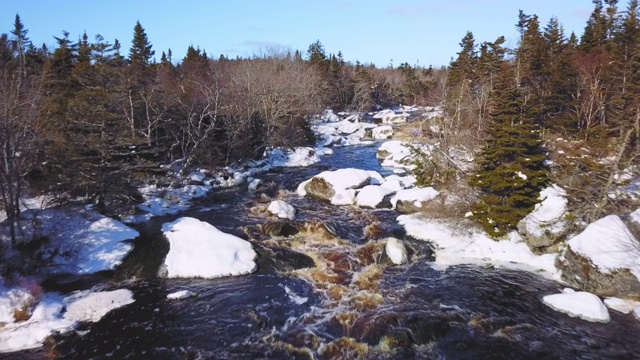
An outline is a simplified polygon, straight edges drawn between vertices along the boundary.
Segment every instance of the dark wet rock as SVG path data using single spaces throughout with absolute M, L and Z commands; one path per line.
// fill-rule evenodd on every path
M 434 261 L 435 257 L 434 256 L 435 252 L 432 244 L 424 241 L 416 240 L 412 238 L 404 238 L 404 244 L 407 249 L 410 262 L 415 262 L 419 260 L 426 259 L 430 261 Z
M 635 275 L 634 275 L 627 269 L 622 269 L 606 273 L 601 271 L 587 258 L 575 252 L 568 246 L 563 260 L 557 260 L 556 266 L 562 271 L 562 278 L 568 285 L 604 297 L 612 296 L 632 298 L 640 300 L 640 283 Z
M 315 267 L 315 263 L 312 258 L 302 253 L 289 249 L 281 247 L 269 247 L 254 243 L 252 243 L 254 250 L 258 255 L 256 262 L 258 269 L 257 273 L 287 272 L 299 269 Z
M 330 201 L 336 193 L 332 185 L 324 179 L 319 177 L 314 177 L 305 187 L 308 196 L 323 200 Z
M 422 210 L 422 203 L 418 201 L 414 200 L 398 200 L 396 204 L 396 210 L 402 213 L 406 214 L 410 214 L 414 213 L 419 212 Z M 417 206 L 416 203 L 420 204 L 420 206 Z
M 312 220 L 298 225 L 299 232 L 324 238 L 329 239 L 337 238 L 338 236 L 336 231 L 334 227 L 328 223 L 320 220 Z
M 287 237 L 295 235 L 299 233 L 298 228 L 292 222 L 286 221 L 268 221 L 265 223 L 260 225 L 260 232 L 265 235 L 272 237 Z

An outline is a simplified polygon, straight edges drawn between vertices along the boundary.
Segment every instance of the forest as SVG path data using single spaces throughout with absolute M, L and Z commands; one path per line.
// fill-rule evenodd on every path
M 136 186 L 164 172 L 160 166 L 180 159 L 185 169 L 192 165 L 210 169 L 261 157 L 266 148 L 299 146 L 315 142 L 308 121 L 325 108 L 359 111 L 402 104 L 443 106 L 445 113 L 436 132 L 425 127 L 425 136 L 433 137 L 444 147 L 463 143 L 476 154 L 477 170 L 465 180 L 480 194 L 473 207 L 474 217 L 493 235 L 503 235 L 534 207 L 540 190 L 553 181 L 568 190 L 577 216 L 590 222 L 613 208 L 625 205 L 624 200 L 608 196 L 624 169 L 637 176 L 637 157 L 640 152 L 640 31 L 637 0 L 623 6 L 616 0 L 593 0 L 594 7 L 582 35 L 566 34 L 556 17 L 543 24 L 537 16 L 520 11 L 515 20 L 519 36 L 516 49 L 506 48 L 505 37 L 479 42 L 470 31 L 461 39 L 460 50 L 449 65 L 438 69 L 404 64 L 382 68 L 366 63 L 344 61 L 342 53 L 328 54 L 319 39 L 305 50 L 272 49 L 248 58 L 215 57 L 191 45 L 182 59 L 175 59 L 171 49 L 155 50 L 141 23 L 134 25 L 130 46 L 84 33 L 76 41 L 65 31 L 55 37 L 55 49 L 31 43 L 26 25 L 17 14 L 11 31 L 0 36 L 0 200 L 10 225 L 20 217 L 20 200 L 27 195 L 54 194 L 56 204 L 79 199 L 95 204 L 100 213 L 116 214 L 121 205 L 138 201 Z M 559 138 L 570 140 L 573 153 L 551 161 L 547 153 Z M 12 225 L 12 241 L 20 239 Z M 447 164 L 435 166 L 445 174 Z

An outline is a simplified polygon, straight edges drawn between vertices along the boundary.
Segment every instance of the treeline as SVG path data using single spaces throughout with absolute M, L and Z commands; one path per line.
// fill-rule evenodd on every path
M 346 63 L 340 54 L 327 54 L 319 40 L 310 45 L 304 57 L 300 51 L 273 50 L 266 54 L 249 58 L 229 59 L 222 55 L 214 60 L 203 50 L 190 46 L 184 58 L 175 60 L 170 49 L 161 53 L 159 62 L 155 60 L 155 50 L 140 22 L 135 25 L 130 48 L 126 51 L 117 39 L 112 44 L 97 34 L 92 42 L 85 32 L 77 41 L 71 40 L 67 31 L 55 39 L 55 49 L 34 46 L 20 17 L 16 15 L 13 30 L 0 36 L 0 193 L 3 207 L 11 224 L 19 218 L 19 203 L 28 184 L 31 190 L 91 199 L 101 212 L 117 200 L 130 201 L 136 194 L 131 185 L 136 178 L 142 179 L 159 170 L 158 164 L 183 159 L 183 166 L 195 165 L 213 167 L 259 157 L 267 147 L 288 147 L 312 143 L 314 139 L 308 125 L 310 117 L 321 112 L 323 108 L 368 110 L 375 105 L 385 106 L 400 103 L 429 103 L 428 88 L 437 82 L 438 71 L 403 64 L 400 68 L 379 69 L 372 65 Z
M 520 11 L 516 26 L 520 36 L 516 49 L 506 49 L 504 37 L 477 45 L 471 31 L 462 39 L 460 53 L 449 66 L 444 99 L 448 116 L 444 121 L 445 136 L 479 140 L 482 147 L 477 156 L 478 169 L 469 182 L 481 194 L 474 206 L 474 216 L 489 234 L 499 236 L 512 229 L 537 204 L 539 191 L 552 181 L 560 184 L 569 191 L 573 207 L 581 220 L 592 221 L 603 215 L 607 207 L 622 204 L 611 193 L 617 184 L 622 170 L 634 170 L 632 177 L 636 177 L 640 142 L 640 31 L 637 0 L 631 0 L 624 9 L 619 9 L 617 0 L 593 0 L 594 7 L 580 40 L 575 34 L 566 35 L 558 19 L 553 18 L 543 26 L 538 17 Z M 572 141 L 579 150 L 549 162 L 549 147 L 544 145 L 559 137 Z

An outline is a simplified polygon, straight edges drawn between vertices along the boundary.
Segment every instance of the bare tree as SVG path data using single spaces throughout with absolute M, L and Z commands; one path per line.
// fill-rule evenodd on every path
M 25 185 L 25 177 L 30 168 L 35 157 L 36 145 L 38 138 L 36 122 L 41 103 L 41 96 L 42 76 L 27 77 L 20 71 L 15 69 L 11 66 L 1 66 L 0 71 L 0 196 L 8 219 L 12 244 L 16 246 L 18 239 L 20 208 L 20 203 Z

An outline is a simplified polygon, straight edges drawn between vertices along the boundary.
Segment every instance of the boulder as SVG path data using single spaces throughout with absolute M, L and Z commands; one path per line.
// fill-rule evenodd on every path
M 343 205 L 352 204 L 355 200 L 355 190 L 369 184 L 371 180 L 371 176 L 368 171 L 356 169 L 347 168 L 333 171 L 325 171 L 313 177 L 310 181 L 308 180 L 298 187 L 298 193 L 304 196 L 310 196 L 319 199 L 331 202 L 336 205 Z
M 405 264 L 408 260 L 408 254 L 407 250 L 402 241 L 392 237 L 386 239 L 385 248 L 385 252 L 391 261 L 396 265 L 400 265 Z
M 394 133 L 392 126 L 386 125 L 382 125 L 384 126 L 379 126 L 372 129 L 371 130 L 371 137 L 374 139 L 388 139 L 392 137 Z
M 558 241 L 567 231 L 568 225 L 565 219 L 568 201 L 566 197 L 566 192 L 561 188 L 555 184 L 541 191 L 539 198 L 541 202 L 537 204 L 534 210 L 518 223 L 518 232 L 522 235 L 529 246 L 534 251 L 541 248 L 549 247 Z
M 368 185 L 361 189 L 358 193 L 356 197 L 356 204 L 361 207 L 378 208 L 389 208 L 391 205 L 390 200 L 395 191 L 378 185 Z
M 439 192 L 430 186 L 426 188 L 420 188 L 404 189 L 397 192 L 391 199 L 391 204 L 397 211 L 408 214 L 421 211 L 424 203 L 431 200 L 437 196 Z
M 558 259 L 557 266 L 562 272 L 563 280 L 568 284 L 600 296 L 616 296 L 635 299 L 640 299 L 640 244 L 618 216 L 610 215 L 590 224 L 583 232 L 569 240 L 564 255 Z
M 296 212 L 294 207 L 284 201 L 280 200 L 275 200 L 268 206 L 267 211 L 268 211 L 280 218 L 292 220 L 295 218 L 295 214 Z

